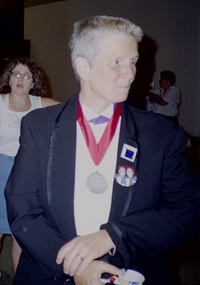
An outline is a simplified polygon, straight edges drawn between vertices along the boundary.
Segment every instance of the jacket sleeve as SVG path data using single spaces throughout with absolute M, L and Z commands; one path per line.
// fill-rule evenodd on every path
M 7 204 L 8 217 L 11 229 L 26 257 L 42 278 L 60 277 L 63 273 L 62 266 L 56 264 L 56 256 L 58 251 L 66 241 L 55 228 L 44 208 L 46 206 L 45 201 L 39 201 L 44 196 L 39 195 L 39 191 L 41 191 L 41 186 L 44 181 L 41 181 L 40 168 L 39 166 L 41 162 L 39 158 L 40 149 L 38 146 L 38 141 L 31 131 L 31 129 L 27 123 L 26 117 L 22 119 L 21 130 L 20 146 L 14 165 L 6 187 L 5 193 Z M 44 185 L 43 188 L 45 190 Z
M 159 198 L 155 196 L 155 203 L 152 203 L 152 207 L 148 207 L 140 210 L 135 211 L 130 207 L 126 216 L 116 220 L 108 222 L 100 227 L 107 230 L 117 248 L 118 253 L 122 256 L 126 267 L 128 267 L 130 262 L 134 262 L 139 256 L 154 257 L 169 251 L 178 246 L 194 234 L 197 229 L 198 221 L 199 199 L 199 189 L 196 176 L 188 167 L 185 155 L 186 147 L 184 133 L 179 127 L 175 135 L 171 136 L 171 140 L 170 145 L 167 149 L 163 150 L 162 169 L 155 173 L 151 173 L 151 166 L 148 170 L 150 173 L 149 177 L 152 177 L 152 181 L 149 181 L 149 188 L 145 190 L 155 193 L 159 193 Z M 140 168 L 146 166 L 140 164 Z M 158 181 L 154 185 L 153 181 Z

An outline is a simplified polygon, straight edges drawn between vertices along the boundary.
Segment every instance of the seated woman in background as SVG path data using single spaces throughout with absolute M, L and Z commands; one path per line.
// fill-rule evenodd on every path
M 15 59 L 7 65 L 0 79 L 0 241 L 4 234 L 12 234 L 7 220 L 6 203 L 4 195 L 4 189 L 11 170 L 13 165 L 14 159 L 19 147 L 20 125 L 22 117 L 31 111 L 35 109 L 57 104 L 60 103 L 50 98 L 42 98 L 46 93 L 46 87 L 43 73 L 35 63 L 29 59 L 25 58 L 18 58 L 20 59 Z M 14 271 L 16 270 L 21 250 L 14 237 L 13 236 L 12 251 L 12 256 Z

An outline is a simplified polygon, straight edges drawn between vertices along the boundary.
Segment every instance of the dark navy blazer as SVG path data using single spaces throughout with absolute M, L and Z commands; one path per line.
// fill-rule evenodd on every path
M 120 186 L 114 179 L 112 202 L 109 221 L 100 227 L 107 230 L 117 248 L 117 253 L 112 257 L 106 255 L 108 262 L 124 268 L 134 268 L 144 274 L 146 278 L 146 284 L 169 284 L 165 275 L 163 255 L 167 252 L 183 243 L 187 238 L 193 235 L 197 227 L 198 199 L 198 191 L 195 176 L 187 166 L 185 155 L 186 146 L 183 128 L 170 122 L 167 117 L 139 110 L 122 103 L 122 117 L 118 150 L 117 165 L 128 163 L 136 168 L 138 177 L 137 182 L 134 186 L 128 187 Z M 74 195 L 76 132 L 77 96 L 74 96 L 69 102 L 33 111 L 23 118 L 21 128 L 20 146 L 13 169 L 6 188 L 6 195 L 9 221 L 13 232 L 23 251 L 16 275 L 15 285 L 36 285 L 65 284 L 58 279 L 62 276 L 62 265 L 56 265 L 56 256 L 61 246 L 76 236 L 73 205 Z M 139 149 L 135 162 L 127 162 L 120 156 L 124 143 Z

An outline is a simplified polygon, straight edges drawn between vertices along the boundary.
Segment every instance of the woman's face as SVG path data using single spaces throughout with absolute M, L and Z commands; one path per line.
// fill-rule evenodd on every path
M 32 75 L 27 66 L 22 64 L 18 64 L 13 68 L 12 73 L 10 77 L 9 84 L 11 88 L 11 92 L 16 95 L 28 95 L 31 88 L 33 88 L 34 84 L 33 80 Z

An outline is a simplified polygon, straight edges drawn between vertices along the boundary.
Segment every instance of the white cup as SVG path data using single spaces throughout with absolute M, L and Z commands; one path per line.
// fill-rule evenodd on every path
M 133 270 L 130 269 L 126 270 L 125 274 L 121 276 L 118 277 L 121 284 L 124 285 L 126 284 L 127 285 L 142 285 L 145 280 L 144 276 L 140 273 L 134 270 Z M 123 283 L 124 281 L 124 284 Z

